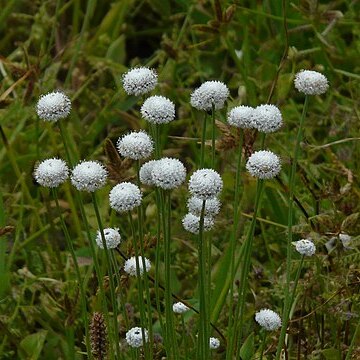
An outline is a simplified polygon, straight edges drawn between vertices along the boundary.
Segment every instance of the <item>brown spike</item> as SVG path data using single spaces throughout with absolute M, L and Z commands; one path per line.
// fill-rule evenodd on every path
M 92 354 L 96 360 L 103 360 L 107 359 L 108 344 L 107 333 L 107 329 L 105 321 L 103 314 L 99 312 L 95 312 L 93 315 L 90 326 L 90 332 L 91 348 Z

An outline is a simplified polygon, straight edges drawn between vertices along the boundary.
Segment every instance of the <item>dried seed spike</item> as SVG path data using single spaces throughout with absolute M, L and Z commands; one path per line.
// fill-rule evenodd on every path
M 107 335 L 107 329 L 105 321 L 103 314 L 99 312 L 95 312 L 93 315 L 90 326 L 90 330 L 91 348 L 92 354 L 96 360 L 105 360 L 107 357 L 108 344 Z

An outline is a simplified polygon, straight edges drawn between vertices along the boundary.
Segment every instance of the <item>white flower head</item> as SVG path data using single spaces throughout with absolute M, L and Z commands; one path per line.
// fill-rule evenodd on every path
M 194 215 L 190 213 L 187 213 L 182 220 L 182 223 L 185 230 L 193 234 L 198 234 L 200 229 L 200 217 Z M 214 221 L 212 217 L 204 217 L 204 226 L 203 228 L 204 232 L 209 231 L 213 228 L 214 224 Z
M 220 175 L 212 169 L 201 169 L 194 172 L 191 176 L 189 182 L 189 190 L 192 195 L 202 200 L 206 200 L 211 199 L 217 196 L 221 191 L 223 187 L 223 182 Z
M 352 241 L 352 237 L 350 235 L 343 233 L 341 233 L 338 235 L 340 240 L 342 244 L 345 249 L 351 249 L 352 247 L 350 246 Z
M 129 95 L 134 95 L 136 96 L 145 94 L 151 91 L 156 87 L 158 79 L 157 72 L 156 74 L 155 70 L 144 67 L 137 67 L 130 70 L 122 76 L 123 86 L 125 92 Z
M 245 106 L 241 105 L 234 108 L 228 113 L 227 122 L 232 126 L 244 129 L 253 127 L 252 116 L 253 116 L 254 108 L 247 106 Z
M 157 96 L 152 96 L 145 100 L 140 110 L 142 117 L 149 122 L 155 124 L 165 124 L 170 122 L 175 119 L 175 105 L 172 101 L 167 98 L 163 96 L 159 96 L 155 95 Z
M 137 274 L 136 257 L 131 257 L 131 258 L 125 261 L 124 269 L 129 275 L 133 276 L 137 276 Z M 143 258 L 140 256 L 138 256 L 139 269 L 140 275 L 143 275 L 144 271 L 143 262 Z M 149 272 L 151 265 L 150 261 L 145 257 L 144 259 L 146 272 Z
M 261 132 L 267 133 L 271 133 L 276 131 L 280 129 L 283 123 L 282 119 L 282 115 L 280 111 L 277 106 L 273 105 L 266 104 L 264 105 L 260 105 L 256 107 L 253 111 L 252 118 L 252 127 L 256 129 Z
M 136 348 L 143 346 L 144 342 L 148 342 L 148 331 L 139 327 L 135 327 L 131 329 L 126 333 L 126 342 L 127 342 L 129 346 Z M 145 341 L 144 341 L 143 337 L 143 333 L 144 333 Z
M 104 166 L 100 163 L 96 161 L 82 161 L 72 170 L 71 177 L 71 181 L 73 185 L 80 191 L 94 192 L 105 185 L 107 179 L 108 173 Z
M 152 180 L 155 186 L 159 187 L 163 189 L 168 190 L 174 189 L 178 187 L 185 181 L 186 175 L 186 168 L 180 160 L 172 158 L 162 158 L 154 163 L 151 173 Z
M 214 105 L 215 109 L 219 109 L 223 108 L 226 100 L 230 94 L 228 87 L 222 82 L 218 81 L 207 81 L 204 83 L 191 94 L 191 98 L 190 102 L 192 106 L 199 110 L 203 110 L 207 111 L 212 110 L 212 106 Z
M 183 303 L 182 302 L 178 302 L 173 304 L 173 312 L 178 314 L 182 314 L 188 311 L 189 310 L 191 309 Z
M 205 209 L 204 215 L 207 216 L 213 217 L 219 214 L 221 204 L 218 198 L 211 198 L 205 201 Z M 188 201 L 187 205 L 189 213 L 199 216 L 201 215 L 203 200 L 198 198 L 194 196 L 192 196 Z
M 152 170 L 157 160 L 150 160 L 142 165 L 139 171 L 139 174 L 140 182 L 143 184 L 151 186 L 155 184 L 154 183 L 152 177 Z
M 256 313 L 255 318 L 256 322 L 265 329 L 269 331 L 276 330 L 281 327 L 281 319 L 279 315 L 275 312 L 269 309 L 263 309 Z
M 133 210 L 136 207 L 140 206 L 142 199 L 142 194 L 138 186 L 128 182 L 123 182 L 113 187 L 109 194 L 110 206 L 111 208 L 120 213 Z
M 66 118 L 70 114 L 71 108 L 71 102 L 68 96 L 67 96 L 62 92 L 57 90 L 40 96 L 36 106 L 36 111 L 39 117 L 43 120 L 52 122 L 56 122 L 61 119 Z
M 262 150 L 253 153 L 249 158 L 246 164 L 246 168 L 252 176 L 261 179 L 270 179 L 276 177 L 279 173 L 281 169 L 281 165 L 280 158 L 272 152 L 266 150 Z
M 103 231 L 107 249 L 111 249 L 115 248 L 120 244 L 121 240 L 121 236 L 118 228 L 104 228 Z M 99 248 L 104 249 L 102 238 L 100 230 L 97 230 L 96 242 L 99 247 Z
M 220 341 L 219 339 L 214 337 L 210 337 L 209 340 L 209 348 L 213 350 L 214 349 L 216 349 L 220 347 Z
M 316 247 L 313 242 L 309 239 L 302 239 L 300 240 L 295 242 L 295 245 L 296 251 L 300 253 L 301 255 L 310 256 L 314 255 L 316 251 Z
M 33 174 L 35 179 L 41 186 L 53 188 L 58 186 L 63 183 L 68 179 L 69 174 L 69 170 L 67 164 L 63 160 L 55 158 L 47 159 L 41 162 L 35 169 Z
M 309 70 L 302 70 L 296 74 L 294 82 L 295 87 L 298 91 L 303 93 L 307 95 L 320 95 L 326 92 L 329 86 L 327 78 L 322 74 L 318 72 Z
M 117 148 L 121 156 L 135 160 L 144 159 L 149 157 L 152 153 L 154 148 L 152 139 L 146 132 L 142 131 L 137 131 L 139 132 L 134 131 L 119 138 L 117 144 Z

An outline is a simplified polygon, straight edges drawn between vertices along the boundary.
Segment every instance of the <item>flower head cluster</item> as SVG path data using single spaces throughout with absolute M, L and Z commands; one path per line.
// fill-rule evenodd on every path
M 309 239 L 302 239 L 300 240 L 295 242 L 295 247 L 296 249 L 301 255 L 310 256 L 314 255 L 316 251 L 316 247 L 313 242 Z
M 320 95 L 326 92 L 329 86 L 327 78 L 322 74 L 318 72 L 309 70 L 302 70 L 296 74 L 294 82 L 295 87 L 298 91 L 303 93 L 307 95 Z
M 139 132 L 134 131 L 119 138 L 117 144 L 117 148 L 120 154 L 125 157 L 135 160 L 144 159 L 149 157 L 153 151 L 154 148 L 152 139 L 146 132 L 142 131 L 137 131 Z
M 46 121 L 55 122 L 61 119 L 65 118 L 70 114 L 71 108 L 71 101 L 63 92 L 59 91 L 53 91 L 55 92 L 50 92 L 44 95 L 41 95 L 36 106 L 36 111 L 38 115 L 41 119 Z
M 104 166 L 100 163 L 96 161 L 84 161 L 76 165 L 71 174 L 71 181 L 73 185 L 80 191 L 94 192 L 105 185 L 107 179 L 108 173 Z
M 173 312 L 179 314 L 181 314 L 187 312 L 189 310 L 190 310 L 188 306 L 187 307 L 184 303 L 180 302 L 178 302 L 173 304 Z
M 125 92 L 129 95 L 133 95 L 137 96 L 145 94 L 153 90 L 157 84 L 158 78 L 157 73 L 152 69 L 144 67 L 139 67 L 130 69 L 127 73 L 123 75 L 122 79 Z
M 175 116 L 175 106 L 173 102 L 167 98 L 162 96 L 152 96 L 145 100 L 140 110 L 142 117 L 149 122 L 155 124 L 163 124 L 168 123 L 174 120 Z
M 211 350 L 216 349 L 220 347 L 220 341 L 219 339 L 214 337 L 210 337 L 209 342 L 209 346 Z
M 218 215 L 220 208 L 221 204 L 218 198 L 211 198 L 205 201 L 204 215 L 207 216 L 212 217 Z M 192 196 L 188 201 L 187 205 L 189 213 L 199 216 L 201 215 L 203 200 L 200 199 L 194 196 Z
M 263 309 L 256 313 L 255 318 L 256 322 L 261 326 L 267 330 L 270 331 L 275 330 L 281 327 L 281 319 L 279 315 L 275 312 L 269 309 Z
M 229 95 L 229 90 L 225 84 L 219 81 L 207 81 L 204 83 L 191 94 L 191 98 L 190 102 L 192 106 L 199 110 L 210 111 L 214 105 L 216 109 L 220 109 L 224 107 L 225 102 Z
M 134 208 L 140 206 L 142 198 L 142 194 L 138 186 L 128 182 L 123 182 L 113 187 L 109 194 L 110 206 L 112 208 L 116 211 L 120 213 L 133 210 Z
M 137 276 L 137 274 L 136 257 L 131 257 L 131 258 L 125 261 L 124 269 L 129 275 L 133 276 Z M 138 256 L 139 270 L 140 275 L 143 275 L 144 271 L 143 262 L 143 258 L 140 256 Z M 151 265 L 150 261 L 146 258 L 144 258 L 146 272 L 150 271 Z
M 223 182 L 220 175 L 215 171 L 211 169 L 201 169 L 194 172 L 190 178 L 189 183 L 189 190 L 192 195 L 202 200 L 208 200 L 213 198 L 217 196 L 221 191 L 223 186 Z
M 111 249 L 115 248 L 120 244 L 121 240 L 121 236 L 118 228 L 107 228 L 103 229 L 104 236 L 107 249 Z M 99 248 L 104 249 L 102 238 L 100 230 L 98 230 L 97 233 L 96 239 L 95 239 L 97 244 Z
M 58 186 L 66 181 L 69 175 L 69 170 L 67 165 L 64 160 L 53 158 L 42 161 L 35 169 L 34 172 L 34 178 L 41 186 L 53 188 Z
M 232 126 L 244 129 L 247 128 L 252 128 L 253 126 L 253 114 L 254 108 L 247 106 L 245 106 L 241 105 L 234 108 L 228 113 L 227 122 Z
M 271 133 L 276 131 L 280 129 L 283 123 L 282 119 L 282 115 L 279 109 L 274 105 L 264 104 L 266 105 L 261 105 L 256 107 L 253 111 L 252 118 L 252 127 L 256 129 L 261 132 L 267 133 Z
M 186 169 L 182 162 L 177 159 L 171 158 L 163 158 L 156 161 L 152 168 L 151 175 L 152 181 L 154 185 L 163 189 L 168 190 L 174 189 L 178 187 L 185 181 L 186 175 Z
M 183 217 L 182 222 L 184 229 L 189 232 L 193 234 L 198 234 L 200 230 L 200 217 L 189 213 Z M 204 217 L 204 220 L 203 231 L 209 231 L 213 228 L 214 224 L 214 221 L 212 217 Z
M 126 342 L 127 342 L 129 346 L 136 348 L 143 346 L 144 342 L 148 342 L 148 331 L 139 327 L 135 327 L 131 329 L 126 333 Z M 143 332 L 144 334 L 145 339 L 143 339 Z
M 270 151 L 262 150 L 253 153 L 249 158 L 246 164 L 246 168 L 252 176 L 261 179 L 269 179 L 273 178 L 278 175 L 281 169 L 281 163 L 279 157 Z

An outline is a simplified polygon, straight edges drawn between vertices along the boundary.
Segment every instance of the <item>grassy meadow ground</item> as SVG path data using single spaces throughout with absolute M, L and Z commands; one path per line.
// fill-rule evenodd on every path
M 224 109 L 216 112 L 216 169 L 222 176 L 224 187 L 220 197 L 222 206 L 213 230 L 205 236 L 211 243 L 211 279 L 208 317 L 212 323 L 210 335 L 220 338 L 220 348 L 211 351 L 211 359 L 231 359 L 228 350 L 233 328 L 229 328 L 229 318 L 237 307 L 241 263 L 232 280 L 230 268 L 236 162 L 240 133 L 226 124 L 227 109 L 240 105 L 276 104 L 282 112 L 284 124 L 279 131 L 265 136 L 265 147 L 282 157 L 282 169 L 277 179 L 266 180 L 257 217 L 242 322 L 233 327 L 241 333 L 233 345 L 238 359 L 275 359 L 281 329 L 265 333 L 254 320 L 255 312 L 267 307 L 282 315 L 286 280 L 289 174 L 304 97 L 293 86 L 294 75 L 302 69 L 317 70 L 329 79 L 329 90 L 323 95 L 310 97 L 301 144 L 295 181 L 295 202 L 292 223 L 293 241 L 310 237 L 317 247 L 316 254 L 304 260 L 291 310 L 284 359 L 360 360 L 360 258 L 359 245 L 360 223 L 360 62 L 360 2 L 355 0 L 236 1 L 146 0 L 87 0 L 9 0 L 1 2 L 0 23 L 0 329 L 0 359 L 86 359 L 84 320 L 74 265 L 67 246 L 55 202 L 49 190 L 38 185 L 32 175 L 36 163 L 48 157 L 66 157 L 58 125 L 40 120 L 34 110 L 40 95 L 57 89 L 64 91 L 72 100 L 71 116 L 61 121 L 74 159 L 98 160 L 107 165 L 110 175 L 107 185 L 96 193 L 103 225 L 120 228 L 122 238 L 121 251 L 127 258 L 135 254 L 127 215 L 116 214 L 109 207 L 108 193 L 115 184 L 122 181 L 136 182 L 135 163 L 118 157 L 113 151 L 118 137 L 132 130 L 150 129 L 138 112 L 144 98 L 126 95 L 120 77 L 132 66 L 145 66 L 156 69 L 160 82 L 151 94 L 169 97 L 176 105 L 176 120 L 161 128 L 160 144 L 164 155 L 180 159 L 186 167 L 189 176 L 198 168 L 203 114 L 190 106 L 190 93 L 207 80 L 224 81 L 231 93 Z M 171 194 L 171 293 L 199 309 L 197 237 L 183 230 L 181 220 L 187 212 L 188 187 L 186 182 Z M 132 350 L 123 339 L 130 327 L 139 326 L 138 283 L 123 271 L 124 260 L 114 251 L 116 295 L 119 304 L 118 331 L 122 359 L 152 358 L 161 359 L 167 355 L 158 310 L 164 308 L 162 290 L 159 307 L 155 300 L 154 284 L 149 281 L 150 303 L 153 317 L 150 322 L 155 336 L 153 350 Z M 78 196 L 69 181 L 58 189 L 59 204 L 72 241 L 85 285 L 88 321 L 96 310 L 101 312 L 100 290 L 85 228 L 78 205 Z M 245 170 L 245 161 L 252 152 L 261 148 L 261 137 L 252 130 L 246 130 L 238 202 L 239 214 L 234 257 L 239 258 L 253 216 L 257 181 Z M 198 314 L 191 310 L 182 317 L 174 317 L 178 359 L 197 359 Z M 154 191 L 149 187 L 142 187 L 145 218 L 143 225 L 145 255 L 155 264 L 158 219 Z M 80 193 L 93 240 L 98 226 L 90 194 Z M 104 277 L 101 281 L 109 304 L 112 298 L 104 252 L 99 250 L 97 254 Z M 206 165 L 211 166 L 211 120 L 209 116 L 205 153 Z M 293 249 L 290 273 L 292 284 L 301 258 Z M 340 233 L 351 236 L 350 243 L 341 242 Z M 235 284 L 231 300 L 227 281 Z M 114 343 L 110 340 L 110 358 L 114 358 Z M 165 286 L 165 278 L 161 270 L 159 282 Z M 149 275 L 154 277 L 154 266 Z

